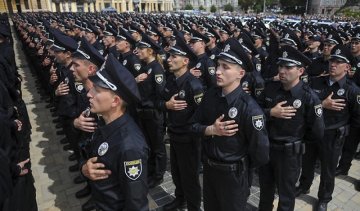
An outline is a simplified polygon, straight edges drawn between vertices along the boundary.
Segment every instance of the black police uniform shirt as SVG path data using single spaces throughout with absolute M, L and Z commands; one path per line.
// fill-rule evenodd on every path
M 145 66 L 143 67 L 143 71 L 148 75 L 146 79 L 138 84 L 138 86 L 141 97 L 140 107 L 143 108 L 149 108 L 162 109 L 162 105 L 163 101 L 162 97 L 162 93 L 164 89 L 165 85 L 165 73 L 163 68 L 156 59 Z
M 235 90 L 223 97 L 222 91 L 220 87 L 215 87 L 207 91 L 199 107 L 194 114 L 192 121 L 193 123 L 192 128 L 193 132 L 203 135 L 207 126 L 213 124 L 222 114 L 226 115 L 222 121 L 235 120 L 235 123 L 238 124 L 238 132 L 232 136 L 208 136 L 204 137 L 202 142 L 204 159 L 210 159 L 218 162 L 231 163 L 240 161 L 244 156 L 248 156 L 251 168 L 257 167 L 268 162 L 269 158 L 269 143 L 265 126 L 265 120 L 264 113 L 252 97 L 243 91 L 240 84 Z
M 69 87 L 69 91 L 68 95 L 58 96 L 59 101 L 58 106 L 58 112 L 59 116 L 63 116 L 69 118 L 76 118 L 78 114 L 76 104 L 76 92 L 77 94 L 74 77 L 70 68 L 72 64 L 69 64 L 67 67 L 60 65 L 57 70 L 57 72 L 58 70 L 60 75 L 59 80 L 60 84 L 62 81 L 63 83 L 68 85 Z
M 350 123 L 352 127 L 360 127 L 360 88 L 356 86 L 354 82 L 349 79 L 345 76 L 337 82 L 332 82 L 329 76 L 325 76 L 321 77 L 318 77 L 311 80 L 311 86 L 318 95 L 321 101 L 325 100 L 333 91 L 332 99 L 345 99 L 345 108 L 339 111 L 336 111 L 324 108 L 324 113 L 323 111 L 325 125 L 325 129 L 336 129 L 342 126 L 346 125 Z
M 325 72 L 326 73 L 328 72 L 329 68 L 329 60 L 325 60 L 323 56 L 321 57 L 319 57 L 313 60 L 312 62 L 306 70 L 306 73 L 307 71 L 309 77 L 315 77 L 320 75 Z
M 309 59 L 314 60 L 320 57 L 321 57 L 321 53 L 317 51 L 316 52 L 312 52 L 308 51 L 303 53 L 305 54 L 304 55 L 309 58 Z
M 168 114 L 168 132 L 175 134 L 180 135 L 190 134 L 191 118 L 201 101 L 204 93 L 202 83 L 188 71 L 178 78 L 175 77 L 175 75 L 170 75 L 167 81 L 162 95 L 165 101 L 160 104 L 163 110 L 166 110 L 165 102 L 170 100 L 173 95 L 178 94 L 178 96 L 174 99 L 179 100 L 185 100 L 188 106 L 184 109 L 179 111 L 167 110 Z
M 90 181 L 92 197 L 98 209 L 103 210 L 130 210 L 145 211 L 149 210 L 147 196 L 148 191 L 147 184 L 147 162 L 149 150 L 143 135 L 138 127 L 129 114 L 126 113 L 107 125 L 102 126 L 95 132 L 91 141 L 91 150 L 90 157 L 98 157 L 98 162 L 103 163 L 108 170 L 112 172 L 107 179 L 94 181 Z
M 288 143 L 305 140 L 308 141 L 320 141 L 323 135 L 324 127 L 324 123 L 322 114 L 323 112 L 321 102 L 316 94 L 308 85 L 301 81 L 298 84 L 289 90 L 284 90 L 283 85 L 279 82 L 272 82 L 267 84 L 264 91 L 259 100 L 259 104 L 263 109 L 266 116 L 270 143 L 272 141 L 280 143 Z M 290 119 L 285 119 L 273 117 L 270 116 L 270 110 L 282 101 L 288 101 L 282 106 L 293 106 L 296 110 L 295 116 Z
M 120 63 L 122 63 L 130 72 L 134 77 L 134 78 L 138 76 L 141 72 L 142 64 L 139 58 L 131 51 L 128 52 L 123 54 L 120 54 L 119 59 Z
M 217 46 L 213 47 L 215 48 L 209 49 L 206 51 L 208 56 L 211 60 L 215 61 L 216 56 L 220 54 L 221 52 L 221 48 L 220 50 Z
M 97 49 L 100 54 L 103 55 L 104 53 L 104 48 L 103 44 L 102 44 L 97 40 L 91 45 L 96 49 Z
M 269 55 L 267 51 L 265 46 L 264 46 L 257 48 L 257 50 L 261 58 L 263 58 L 265 60 L 268 56 Z
M 216 72 L 215 64 L 205 53 L 203 54 L 198 56 L 198 60 L 195 66 L 195 69 L 197 69 L 201 70 L 202 75 L 200 77 L 200 81 L 201 81 L 203 85 L 205 90 L 210 88 L 216 86 L 216 76 L 215 72 Z
M 105 58 L 108 54 L 112 53 L 115 57 L 115 58 L 119 58 L 120 53 L 117 51 L 116 46 L 116 45 L 113 46 L 105 49 L 103 55 Z
M 360 87 L 360 56 L 356 57 L 353 57 L 351 61 L 351 67 L 352 65 L 351 71 L 355 71 L 355 72 L 352 79 L 356 84 L 356 85 Z

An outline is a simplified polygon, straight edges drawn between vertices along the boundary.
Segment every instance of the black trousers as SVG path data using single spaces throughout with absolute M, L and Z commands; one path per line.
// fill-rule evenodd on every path
M 295 202 L 295 195 L 296 183 L 300 172 L 301 160 L 301 153 L 287 153 L 283 150 L 273 149 L 275 148 L 270 148 L 270 159 L 269 163 L 262 166 L 259 169 L 260 197 L 259 210 L 264 211 L 272 211 L 275 192 L 275 187 L 277 188 L 279 197 L 278 211 L 287 210 L 294 210 Z
M 148 160 L 148 164 L 149 168 L 148 173 L 149 177 L 153 179 L 162 179 L 164 174 L 166 170 L 166 165 L 167 161 L 166 150 L 164 140 L 164 119 L 163 112 L 153 109 L 144 111 L 140 111 L 138 114 L 139 118 L 140 126 L 144 135 L 148 145 L 150 148 L 150 155 Z
M 187 203 L 187 207 L 189 211 L 200 211 L 201 195 L 201 188 L 199 178 L 199 165 L 200 155 L 198 149 L 198 145 L 201 138 L 193 137 L 189 135 L 180 135 L 170 134 L 170 157 L 172 178 L 176 188 L 175 191 L 175 197 L 178 199 L 184 199 Z
M 241 171 L 224 171 L 208 165 L 207 163 L 204 163 L 203 182 L 204 211 L 241 211 L 245 210 L 246 206 L 247 199 L 250 191 L 248 183 L 248 171 L 244 170 L 240 172 Z
M 338 162 L 339 157 L 342 149 L 343 143 L 345 138 L 339 138 L 339 132 L 335 129 L 331 130 L 325 130 L 323 139 L 320 143 L 316 144 L 308 145 L 304 157 L 302 167 L 303 165 L 302 174 L 300 180 L 300 186 L 305 189 L 309 189 L 312 183 L 314 176 L 315 164 L 317 156 L 319 156 L 321 163 L 321 169 L 320 184 L 318 194 L 319 201 L 327 203 L 332 200 L 332 194 L 334 189 L 335 183 L 335 173 Z
M 342 149 L 342 153 L 341 158 L 339 162 L 339 168 L 340 168 L 345 171 L 349 171 L 350 167 L 351 167 L 351 163 L 356 153 L 357 148 L 360 140 L 360 128 L 357 128 L 351 127 L 349 132 L 349 136 L 346 137 L 343 148 Z

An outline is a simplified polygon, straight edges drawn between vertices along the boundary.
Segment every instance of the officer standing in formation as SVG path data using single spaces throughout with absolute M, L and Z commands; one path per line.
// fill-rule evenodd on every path
M 270 150 L 270 162 L 259 169 L 260 192 L 260 199 L 259 210 L 272 210 L 276 187 L 279 197 L 278 210 L 294 210 L 295 204 L 295 190 L 296 184 L 301 168 L 301 159 L 304 149 L 303 140 L 319 142 L 323 136 L 324 126 L 321 103 L 317 96 L 308 85 L 303 83 L 299 78 L 304 72 L 306 67 L 311 61 L 303 54 L 294 48 L 289 46 L 285 46 L 280 49 L 282 55 L 279 59 L 279 75 L 280 81 L 276 82 L 268 83 L 259 103 L 264 110 L 267 120 L 266 124 L 269 132 Z
M 252 172 L 258 168 L 260 181 L 260 210 L 272 210 L 275 186 L 279 194 L 278 210 L 294 210 L 295 195 L 307 193 L 313 179 L 315 161 L 318 154 L 322 163 L 318 210 L 325 210 L 333 192 L 335 174 L 347 174 L 358 143 L 359 71 L 360 33 L 350 25 L 334 27 L 316 26 L 302 21 L 296 27 L 275 20 L 267 29 L 261 19 L 252 19 L 243 24 L 236 19 L 227 20 L 192 17 L 119 13 L 109 14 L 68 14 L 32 13 L 14 15 L 14 22 L 30 61 L 39 77 L 44 93 L 48 95 L 51 109 L 60 117 L 66 138 L 60 143 L 69 142 L 69 148 L 75 151 L 68 159 L 79 162 L 69 169 L 75 171 L 81 170 L 81 175 L 75 178 L 74 183 L 88 182 L 87 186 L 75 194 L 80 198 L 92 194 L 91 199 L 83 205 L 82 210 L 148 210 L 147 189 L 161 185 L 166 168 L 165 130 L 170 138 L 170 158 L 172 178 L 176 187 L 174 200 L 164 206 L 164 210 L 173 210 L 186 207 L 190 210 L 200 210 L 201 198 L 201 188 L 199 178 L 200 156 L 204 166 L 204 180 L 203 197 L 205 210 L 244 210 L 252 180 Z M 16 96 L 12 84 L 19 84 L 15 68 L 6 68 L 15 74 L 3 81 L 10 97 Z M 16 101 L 20 115 L 26 118 L 15 121 L 17 127 L 29 128 L 21 101 Z M 13 52 L 0 56 L 0 63 L 14 67 Z M 0 27 L 0 48 L 5 50 L 2 37 L 11 37 Z M 11 158 L 4 165 L 21 162 L 0 151 L 0 156 Z M 346 141 L 341 161 L 336 172 L 337 164 L 345 137 Z M 352 34 L 351 42 L 346 45 L 346 31 Z M 295 187 L 301 166 L 300 187 Z M 10 191 L 8 186 L 0 184 L 1 190 Z M 306 146 L 306 154 L 302 155 L 304 142 Z M 0 174 L 5 180 L 8 173 Z M 2 92 L 3 99 L 9 98 Z M 308 41 L 306 34 L 311 34 Z

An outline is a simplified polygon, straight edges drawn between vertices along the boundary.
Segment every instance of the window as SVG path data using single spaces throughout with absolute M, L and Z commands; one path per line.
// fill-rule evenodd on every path
M 38 9 L 42 9 L 41 2 L 41 0 L 37 0 L 37 3 Z

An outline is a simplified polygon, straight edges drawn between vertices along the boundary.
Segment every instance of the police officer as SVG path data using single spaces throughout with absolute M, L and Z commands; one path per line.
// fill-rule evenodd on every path
M 109 24 L 108 24 L 103 32 L 104 37 L 103 38 L 103 43 L 105 48 L 104 51 L 103 56 L 105 57 L 110 53 L 111 53 L 117 58 L 119 57 L 119 53 L 116 48 L 116 41 L 115 39 L 117 35 L 118 34 L 116 30 L 112 28 L 113 27 Z
M 341 158 L 339 162 L 339 165 L 336 170 L 336 175 L 347 175 L 349 170 L 351 166 L 351 162 L 356 153 L 360 139 L 359 140 L 360 132 L 359 128 L 355 127 L 350 127 L 349 136 L 347 136 L 343 147 Z M 352 79 L 359 87 L 360 85 L 360 29 L 359 32 L 355 34 L 356 35 L 352 37 L 350 45 L 351 49 L 352 56 L 351 63 L 352 68 L 350 72 L 349 70 L 349 76 L 353 75 Z
M 222 49 L 218 48 L 217 43 L 218 42 L 220 38 L 218 34 L 210 27 L 212 26 L 208 26 L 207 31 L 204 35 L 208 37 L 209 39 L 209 43 L 208 41 L 206 48 L 207 46 L 207 53 L 208 57 L 214 61 L 215 61 L 216 54 L 217 55 L 222 51 L 220 50 Z
M 169 71 L 173 73 L 167 80 L 163 93 L 164 99 L 161 107 L 168 112 L 168 132 L 170 139 L 170 158 L 172 179 L 175 186 L 175 200 L 164 206 L 164 210 L 174 210 L 178 208 L 185 208 L 187 203 L 188 211 L 196 211 L 200 210 L 201 194 L 201 189 L 199 179 L 199 169 L 200 153 L 198 147 L 200 138 L 192 134 L 190 130 L 190 119 L 193 114 L 200 103 L 203 96 L 203 87 L 200 81 L 191 74 L 188 67 L 190 60 L 196 58 L 196 56 L 183 40 L 178 37 L 175 45 L 169 50 L 170 56 L 168 59 Z
M 323 136 L 324 126 L 321 103 L 317 95 L 311 89 L 308 85 L 303 83 L 300 79 L 300 77 L 306 69 L 304 68 L 312 62 L 306 56 L 294 48 L 289 46 L 283 46 L 281 49 L 282 56 L 278 59 L 280 81 L 267 84 L 259 102 L 264 111 L 267 121 L 267 128 L 269 132 L 270 150 L 270 162 L 259 169 L 260 191 L 260 197 L 259 210 L 272 210 L 274 197 L 276 187 L 279 197 L 278 210 L 294 210 L 295 202 L 295 192 L 296 184 L 300 171 L 301 156 L 304 151 L 304 147 L 302 143 L 304 139 L 315 142 L 320 141 Z
M 120 53 L 119 60 L 132 74 L 134 78 L 138 76 L 141 72 L 142 65 L 140 60 L 139 59 L 133 52 L 133 47 L 135 47 L 136 41 L 132 38 L 130 34 L 123 29 L 121 28 L 119 29 L 120 33 L 116 37 L 116 48 L 119 53 Z
M 162 94 L 165 84 L 165 73 L 162 64 L 162 60 L 158 54 L 161 46 L 158 45 L 145 34 L 143 34 L 142 39 L 137 45 L 139 59 L 146 64 L 143 68 L 143 72 L 136 77 L 135 79 L 138 84 L 141 97 L 141 101 L 138 109 L 138 113 L 140 126 L 144 134 L 151 151 L 149 159 L 148 173 L 149 181 L 149 188 L 152 188 L 162 183 L 164 174 L 166 170 L 166 150 L 164 140 L 164 115 L 161 109 L 163 105 Z
M 305 50 L 304 53 L 304 55 L 308 57 L 309 59 L 314 60 L 321 56 L 320 49 L 319 50 L 321 43 L 321 37 L 317 35 L 314 35 L 309 37 L 308 46 Z
M 268 149 L 269 145 L 265 125 L 265 118 L 261 109 L 251 97 L 243 91 L 240 82 L 246 71 L 253 71 L 253 67 L 249 58 L 240 44 L 235 38 L 230 38 L 225 43 L 223 51 L 218 56 L 218 66 L 216 71 L 217 83 L 218 87 L 208 90 L 201 104 L 194 115 L 193 119 L 194 123 L 192 129 L 196 132 L 206 136 L 202 141 L 203 150 L 204 175 L 203 186 L 204 210 L 208 211 L 245 210 L 247 198 L 249 194 L 248 173 L 248 168 L 255 168 L 268 162 Z
M 190 71 L 195 77 L 199 78 L 202 83 L 205 90 L 210 88 L 216 85 L 215 67 L 215 63 L 208 57 L 205 50 L 206 50 L 206 45 L 210 40 L 208 37 L 198 32 L 193 30 L 192 33 L 193 35 L 190 41 L 190 45 L 197 57 L 197 61 L 195 67 L 190 70 Z
M 85 37 L 90 44 L 98 50 L 101 55 L 104 53 L 104 46 L 100 43 L 98 39 L 97 39 L 99 35 L 99 30 L 94 26 L 90 23 L 88 23 L 86 28 L 85 29 Z
M 319 200 L 317 210 L 327 210 L 327 204 L 331 201 L 334 188 L 335 178 L 335 172 L 336 168 L 343 144 L 344 139 L 348 134 L 349 125 L 352 127 L 359 127 L 360 102 L 359 98 L 360 94 L 360 90 L 352 81 L 348 79 L 346 75 L 350 68 L 350 62 L 351 54 L 348 48 L 343 45 L 338 45 L 333 48 L 331 53 L 329 69 L 329 76 L 319 77 L 312 80 L 311 86 L 318 95 L 322 103 L 324 110 L 324 116 L 325 128 L 324 137 L 318 145 L 308 146 L 305 154 L 306 162 L 303 162 L 302 174 L 300 178 L 300 185 L 297 190 L 298 194 L 307 193 L 311 185 L 314 175 L 314 166 L 318 154 L 320 155 L 321 167 L 321 175 L 318 196 Z
M 134 78 L 118 61 L 111 53 L 104 64 L 97 73 L 89 78 L 93 82 L 93 86 L 88 93 L 91 108 L 91 112 L 102 115 L 105 124 L 98 129 L 94 134 L 91 141 L 91 149 L 89 153 L 91 158 L 81 165 L 81 170 L 83 174 L 91 180 L 92 196 L 98 210 L 135 210 L 144 211 L 149 209 L 147 197 L 148 192 L 146 175 L 147 169 L 148 148 L 143 135 L 134 121 L 129 115 L 126 110 L 127 105 L 131 106 L 140 100 L 140 96 Z

